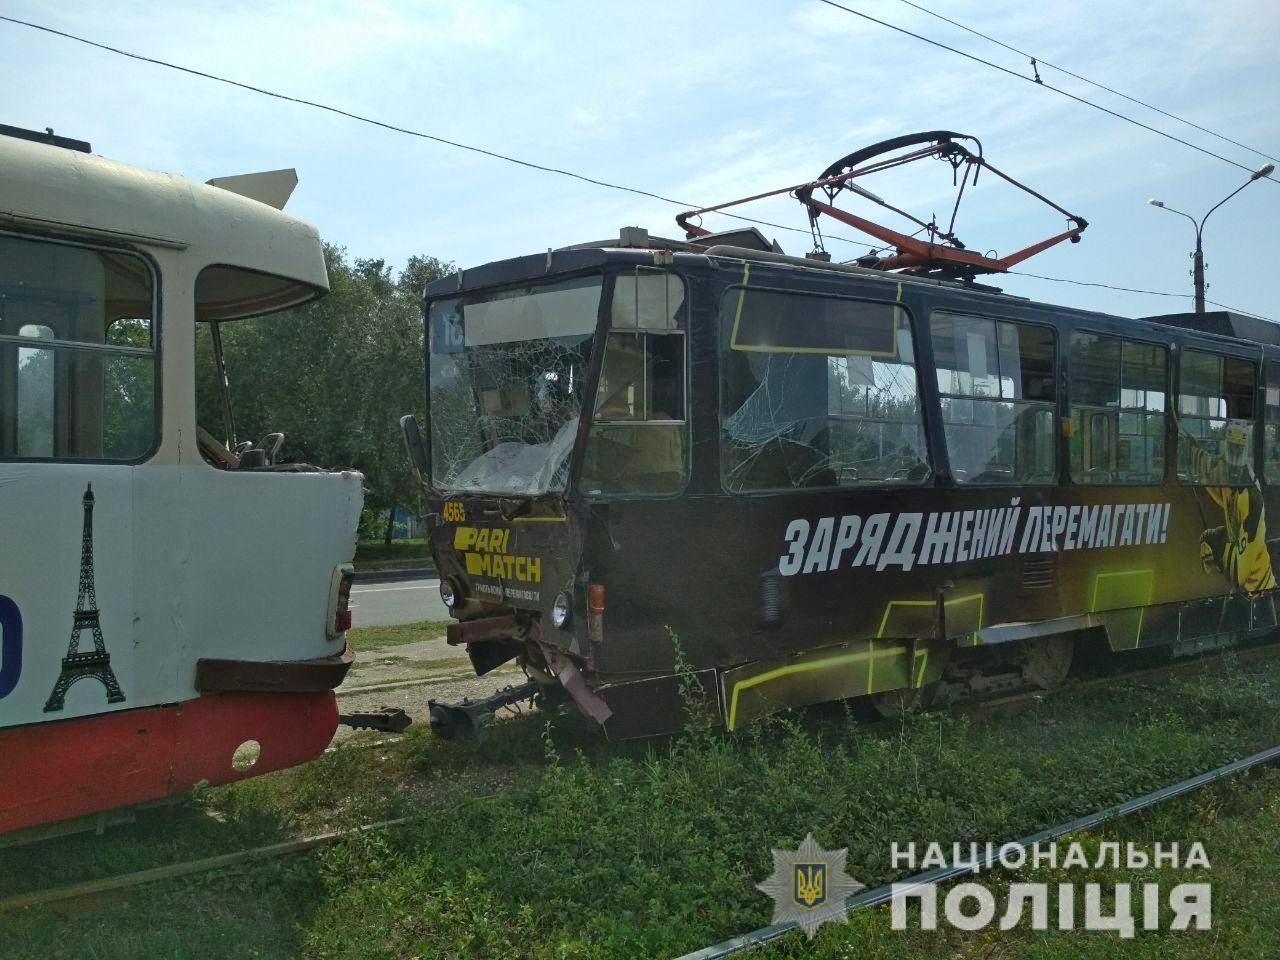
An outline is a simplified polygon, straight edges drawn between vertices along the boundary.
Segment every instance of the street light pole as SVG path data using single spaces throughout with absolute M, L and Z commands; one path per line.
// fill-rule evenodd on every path
M 1196 232 L 1196 243 L 1193 258 L 1193 273 L 1195 313 L 1205 313 L 1205 294 L 1204 261 L 1202 239 L 1204 223 L 1212 213 L 1254 181 L 1270 175 L 1275 169 L 1273 164 L 1267 163 L 1252 173 L 1249 179 L 1226 197 L 1215 205 L 1198 221 L 1192 216 L 1174 208 L 1168 206 L 1158 199 L 1152 198 L 1148 200 L 1148 204 L 1184 217 L 1192 222 Z
M 1205 298 L 1205 288 L 1204 263 L 1202 241 L 1202 223 L 1196 232 L 1196 245 L 1193 258 L 1194 309 L 1196 313 L 1206 313 Z

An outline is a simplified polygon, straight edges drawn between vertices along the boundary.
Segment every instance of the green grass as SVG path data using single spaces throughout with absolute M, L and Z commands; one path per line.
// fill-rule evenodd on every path
M 1228 659 L 1198 673 L 1061 692 L 1020 711 L 931 715 L 869 727 L 838 708 L 792 715 L 732 736 L 701 730 L 669 741 L 616 746 L 597 738 L 574 716 L 526 716 L 500 725 L 484 746 L 440 742 L 419 731 L 395 747 L 333 754 L 306 768 L 214 790 L 176 812 L 149 812 L 137 826 L 102 838 L 76 838 L 0 853 L 0 893 L 121 872 L 340 823 L 421 812 L 410 826 L 350 838 L 313 856 L 133 892 L 93 914 L 39 909 L 0 918 L 0 953 L 7 958 L 177 956 L 364 958 L 441 957 L 617 958 L 671 956 L 769 923 L 772 903 L 753 887 L 771 871 L 770 847 L 793 848 L 810 830 L 824 847 L 848 847 L 848 872 L 871 887 L 894 879 L 888 855 L 892 841 L 995 841 L 1014 838 L 1160 786 L 1280 740 L 1280 663 L 1243 669 Z M 1214 931 L 1118 938 L 1113 934 L 890 931 L 888 910 L 868 910 L 846 926 L 825 926 L 811 945 L 795 934 L 757 957 L 1149 958 L 1272 957 L 1280 936 L 1280 863 L 1275 840 L 1280 822 L 1280 772 L 1266 772 L 1184 798 L 1084 839 L 1204 842 L 1215 869 Z M 1087 880 L 1135 880 L 1093 872 Z
M 347 643 L 354 650 L 358 652 L 440 638 L 444 636 L 450 621 L 421 621 L 415 623 L 387 626 L 353 628 L 347 632 Z

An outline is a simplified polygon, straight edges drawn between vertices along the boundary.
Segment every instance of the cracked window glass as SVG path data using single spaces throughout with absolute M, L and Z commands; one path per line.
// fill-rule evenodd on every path
M 723 484 L 730 492 L 798 488 L 919 485 L 930 477 L 910 327 L 906 311 L 894 304 L 743 287 L 728 290 L 721 303 L 721 467 Z
M 591 276 L 436 301 L 429 306 L 430 354 L 430 426 L 433 481 L 438 488 L 454 492 L 483 492 L 504 495 L 532 495 L 564 491 L 582 407 L 602 289 L 602 277 Z

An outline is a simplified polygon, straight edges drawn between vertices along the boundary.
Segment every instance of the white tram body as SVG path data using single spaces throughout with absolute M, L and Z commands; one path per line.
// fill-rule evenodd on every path
M 109 161 L 72 142 L 0 135 L 0 597 L 0 832 L 71 818 L 301 763 L 324 750 L 338 721 L 333 691 L 349 667 L 346 602 L 362 495 L 361 474 L 272 462 L 274 451 L 212 439 L 222 425 L 196 424 L 196 327 L 270 313 L 322 296 L 328 284 L 320 238 L 312 226 L 254 199 L 224 189 Z

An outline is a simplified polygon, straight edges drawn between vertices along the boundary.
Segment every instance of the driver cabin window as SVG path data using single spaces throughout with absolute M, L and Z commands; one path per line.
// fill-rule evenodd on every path
M 1050 484 L 1056 479 L 1055 382 L 1055 347 L 1053 331 L 1046 327 L 936 311 L 930 319 L 943 426 L 953 478 L 959 484 Z
M 906 486 L 924 484 L 930 476 L 909 319 L 904 309 L 892 303 L 739 286 L 727 291 L 721 303 L 721 468 L 723 485 L 729 492 L 873 486 Z
M 133 254 L 0 234 L 0 456 L 6 459 L 136 462 L 148 456 L 158 442 L 157 405 L 158 374 L 154 335 L 154 281 L 148 262 Z
M 213 265 L 202 268 L 195 285 L 196 444 L 204 461 L 215 468 L 243 470 L 273 468 L 285 461 L 280 452 L 286 436 L 276 431 L 279 425 L 261 421 L 261 395 L 267 380 L 276 383 L 277 371 L 265 368 L 260 339 L 280 335 L 269 328 L 259 328 L 253 319 L 297 307 L 317 298 L 323 292 L 302 281 L 231 265 Z M 243 419 L 235 417 L 238 404 Z
M 685 287 L 678 275 L 656 270 L 639 269 L 617 276 L 610 311 L 610 331 L 606 341 L 580 487 L 589 494 L 674 494 L 683 489 L 687 478 L 689 441 L 686 390 L 686 358 Z

